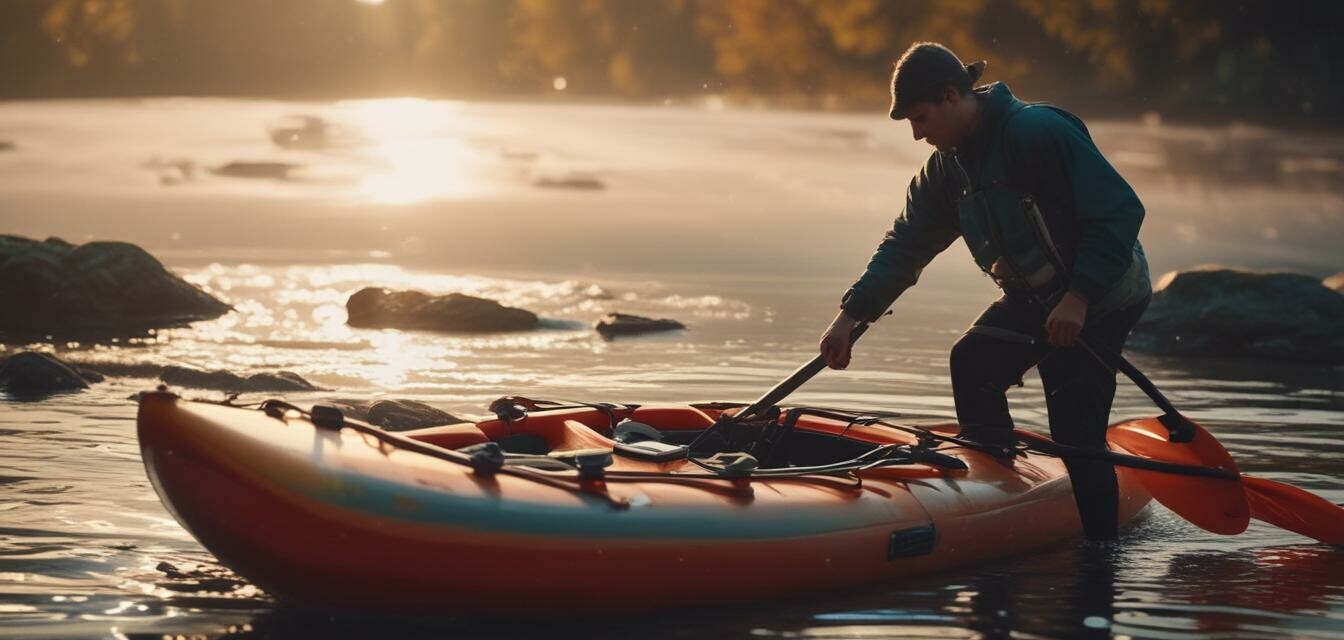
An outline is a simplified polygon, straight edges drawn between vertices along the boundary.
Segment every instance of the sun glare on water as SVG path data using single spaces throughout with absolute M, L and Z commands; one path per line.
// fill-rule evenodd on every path
M 384 204 L 412 204 L 433 199 L 466 197 L 480 191 L 480 185 L 472 174 L 478 174 L 479 154 L 462 140 L 463 127 L 455 104 L 410 98 L 361 101 L 353 105 L 352 119 L 371 144 L 370 154 L 378 166 L 360 181 L 359 192 L 364 200 Z

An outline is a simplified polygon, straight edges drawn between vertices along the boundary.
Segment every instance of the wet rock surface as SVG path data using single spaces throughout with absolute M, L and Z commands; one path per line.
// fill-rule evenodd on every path
M 596 331 L 605 337 L 609 337 L 685 329 L 685 325 L 675 320 L 666 318 L 656 319 L 621 313 L 610 313 L 599 320 L 594 327 Z
M 272 391 L 312 391 L 321 389 L 295 373 L 287 371 L 260 373 L 245 377 L 223 370 L 206 371 L 178 366 L 166 366 L 159 375 L 159 379 L 171 386 L 241 392 Z
M 97 372 L 80 370 L 48 354 L 30 351 L 17 353 L 0 360 L 0 389 L 14 396 L 39 396 L 60 392 L 82 390 L 88 388 L 90 382 L 97 382 L 103 379 Z
M 403 399 L 388 399 L 373 401 L 353 399 L 335 399 L 326 402 L 341 409 L 345 416 L 384 428 L 389 431 L 400 431 L 465 422 L 462 419 L 422 402 Z
M 1314 277 L 1291 273 L 1268 273 L 1216 267 L 1202 267 L 1194 270 L 1169 273 L 1160 280 L 1152 302 L 1127 344 L 1132 349 L 1174 355 L 1207 356 L 1245 356 L 1311 362 L 1344 363 L 1344 296 Z
M 230 306 L 168 271 L 157 259 L 133 244 L 118 242 L 92 242 L 77 246 L 55 237 L 40 241 L 9 235 L 0 235 L 0 341 L 15 342 L 52 337 L 88 338 L 141 335 L 150 329 L 183 325 L 190 322 L 218 317 L 231 310 Z
M 537 327 L 539 319 L 533 312 L 505 306 L 495 301 L 456 293 L 440 296 L 433 296 L 417 291 L 392 291 L 380 288 L 365 288 L 352 295 L 346 303 L 349 326 L 364 328 L 386 328 L 457 332 L 489 332 L 529 330 Z

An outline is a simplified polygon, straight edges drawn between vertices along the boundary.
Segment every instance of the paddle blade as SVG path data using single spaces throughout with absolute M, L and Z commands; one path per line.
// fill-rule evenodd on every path
M 1344 546 L 1344 508 L 1314 494 L 1291 485 L 1255 477 L 1242 476 L 1252 517 L 1328 544 Z
M 1250 510 L 1242 483 L 1232 479 L 1208 478 L 1138 470 L 1130 470 L 1137 474 L 1144 486 L 1155 499 L 1189 522 L 1213 533 L 1232 535 L 1242 533 L 1249 524 Z M 1156 417 L 1122 423 L 1112 426 L 1108 432 L 1108 440 L 1111 444 L 1132 454 L 1167 462 L 1215 467 L 1237 472 L 1235 463 L 1225 449 L 1203 428 L 1191 420 L 1195 435 L 1189 442 L 1177 443 L 1167 440 L 1168 430 Z

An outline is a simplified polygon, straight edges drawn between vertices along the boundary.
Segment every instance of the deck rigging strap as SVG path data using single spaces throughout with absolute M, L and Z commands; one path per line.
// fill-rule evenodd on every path
M 612 434 L 620 420 L 616 413 L 617 409 L 631 413 L 641 405 L 622 403 L 599 403 L 563 400 L 558 401 L 533 399 L 520 396 L 503 396 L 491 402 L 488 408 L 502 421 L 506 423 L 518 422 L 526 418 L 529 412 L 541 412 L 581 408 L 597 409 L 606 415 L 610 423 L 608 437 Z

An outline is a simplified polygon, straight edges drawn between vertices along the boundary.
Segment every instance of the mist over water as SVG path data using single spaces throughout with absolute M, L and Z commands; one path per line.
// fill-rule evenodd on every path
M 906 184 L 930 150 L 885 117 L 725 109 L 714 103 L 657 107 L 382 100 L 317 103 L 212 99 L 0 103 L 0 177 L 0 233 L 134 242 L 237 309 L 225 317 L 118 343 L 11 345 L 52 349 L 69 359 L 123 366 L 175 364 L 240 373 L 292 370 L 329 391 L 285 395 L 299 405 L 337 397 L 418 398 L 464 418 L 479 415 L 499 395 L 639 402 L 753 399 L 815 354 L 816 339 L 903 201 Z M 217 564 L 159 505 L 139 460 L 130 394 L 156 384 L 147 378 L 114 377 L 88 391 L 34 402 L 0 401 L 0 636 L 48 637 L 182 634 L 403 636 L 584 635 L 552 627 L 499 627 L 477 621 L 329 621 L 285 610 Z M 788 603 L 613 624 L 611 636 L 883 637 L 1108 634 L 1142 637 L 1267 636 L 1332 637 L 1344 630 L 1344 556 L 1293 534 L 1257 525 L 1241 537 L 1214 537 L 1157 507 L 1117 547 L 1101 551 L 1069 546 L 998 564 Z M 1142 237 L 1155 274 L 1208 262 L 1326 275 L 1343 270 L 1344 140 L 1242 127 L 1207 130 L 1150 121 L 1090 123 L 1097 141 L 1149 208 Z M 1213 431 L 1246 471 L 1344 501 L 1344 372 L 1339 367 L 1133 354 L 1133 360 L 1187 413 Z M 936 261 L 859 346 L 850 370 L 823 372 L 790 401 L 900 411 L 912 419 L 952 419 L 946 350 L 995 294 L 959 243 Z M 345 325 L 344 300 L 365 285 L 483 296 L 539 313 L 544 328 L 526 333 L 461 335 L 357 329 Z M 610 310 L 679 319 L 688 330 L 608 342 L 590 324 Z M 322 148 L 281 148 L 267 133 L 293 124 L 295 113 L 320 117 L 332 127 Z M 1009 395 L 1018 425 L 1044 430 L 1047 419 L 1035 373 Z M 1112 418 L 1154 414 L 1146 397 L 1122 383 Z M 282 177 L 235 177 L 240 163 Z M 220 398 L 220 392 L 185 390 L 186 396 Z

